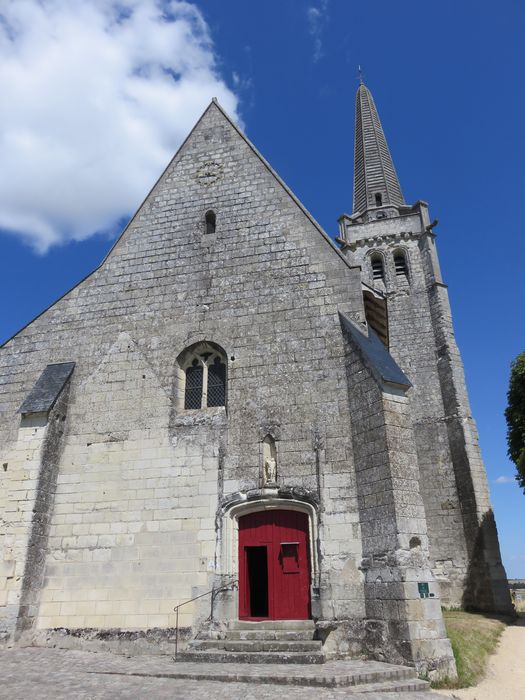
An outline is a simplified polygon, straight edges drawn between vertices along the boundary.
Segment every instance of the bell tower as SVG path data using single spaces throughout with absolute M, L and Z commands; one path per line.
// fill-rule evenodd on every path
M 412 414 L 420 476 L 420 489 L 424 501 L 433 570 L 444 604 L 508 613 L 512 608 L 505 571 L 502 564 L 495 522 L 490 500 L 485 470 L 478 444 L 477 428 L 471 414 L 461 358 L 454 335 L 447 289 L 441 276 L 433 229 L 438 221 L 431 222 L 427 203 L 422 201 L 406 204 L 373 97 L 368 88 L 361 82 L 356 98 L 353 213 L 340 216 L 338 242 L 352 264 L 361 266 L 366 321 L 379 335 L 412 384 L 411 394 Z

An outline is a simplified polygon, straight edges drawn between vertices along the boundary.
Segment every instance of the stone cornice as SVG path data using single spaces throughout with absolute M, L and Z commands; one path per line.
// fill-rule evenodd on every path
M 403 231 L 401 232 L 396 232 L 374 236 L 367 236 L 355 241 L 347 241 L 339 237 L 335 240 L 342 245 L 344 250 L 348 249 L 349 250 L 354 251 L 360 248 L 367 247 L 372 248 L 387 244 L 395 244 L 403 241 L 418 240 L 426 233 L 423 231 L 414 232 L 410 231 Z

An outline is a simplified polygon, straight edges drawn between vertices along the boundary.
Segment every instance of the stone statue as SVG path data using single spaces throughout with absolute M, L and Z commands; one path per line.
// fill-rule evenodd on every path
M 276 475 L 277 477 L 276 468 L 276 460 L 272 457 L 266 457 L 264 464 L 264 484 L 272 484 L 276 482 Z

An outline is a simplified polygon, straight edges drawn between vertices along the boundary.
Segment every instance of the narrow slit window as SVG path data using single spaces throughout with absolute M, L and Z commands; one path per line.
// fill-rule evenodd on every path
M 375 196 L 375 205 L 379 207 L 382 206 L 382 194 L 380 193 L 376 193 Z
M 403 276 L 408 278 L 408 268 L 405 253 L 401 251 L 397 251 L 394 255 L 394 263 L 396 276 Z
M 383 260 L 380 255 L 375 255 L 371 258 L 372 278 L 375 280 L 384 280 L 384 271 Z
M 207 210 L 205 217 L 206 230 L 206 234 L 211 234 L 215 233 L 216 229 L 216 213 L 212 210 Z

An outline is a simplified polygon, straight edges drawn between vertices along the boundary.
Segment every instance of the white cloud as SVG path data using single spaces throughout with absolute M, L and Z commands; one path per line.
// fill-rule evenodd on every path
M 177 0 L 4 0 L 0 6 L 0 228 L 25 238 L 37 251 L 44 252 L 53 244 L 82 239 L 111 228 L 121 217 L 132 214 L 213 96 L 236 118 L 237 98 L 218 76 L 210 34 L 200 11 L 190 3 Z
M 496 478 L 494 483 L 499 484 L 501 484 L 516 483 L 516 479 L 514 477 L 508 476 L 498 476 L 500 477 Z
M 324 26 L 327 20 L 328 0 L 319 0 L 318 5 L 312 5 L 307 8 L 307 17 L 309 26 L 309 30 L 314 42 L 314 51 L 313 58 L 314 62 L 318 62 L 323 54 L 323 43 L 322 39 Z

